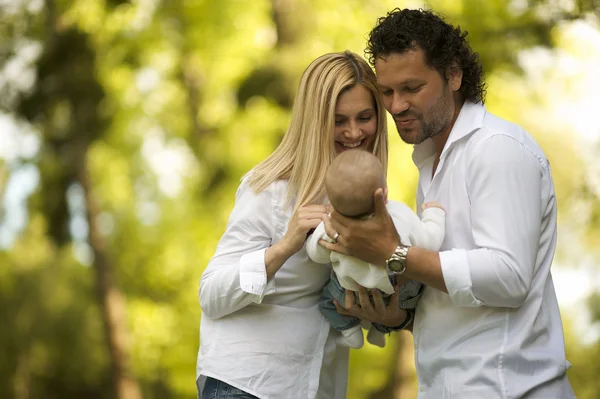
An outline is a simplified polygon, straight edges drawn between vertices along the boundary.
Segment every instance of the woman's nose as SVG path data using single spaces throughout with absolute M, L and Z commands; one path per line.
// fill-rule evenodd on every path
M 361 137 L 362 133 L 359 127 L 356 123 L 351 123 L 345 133 L 345 134 L 347 138 L 355 140 Z

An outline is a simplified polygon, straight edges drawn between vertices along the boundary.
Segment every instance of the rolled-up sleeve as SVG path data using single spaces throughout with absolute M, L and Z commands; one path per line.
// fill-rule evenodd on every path
M 331 251 L 320 245 L 319 242 L 322 239 L 333 243 L 333 240 L 327 236 L 323 221 L 317 227 L 313 233 L 309 236 L 306 242 L 305 247 L 307 253 L 310 259 L 317 263 L 324 264 L 329 264 L 331 261 Z
M 468 173 L 466 181 L 471 207 L 472 233 L 476 248 L 469 250 L 455 249 L 439 253 L 442 271 L 448 292 L 453 302 L 458 306 L 484 306 L 517 308 L 522 305 L 528 294 L 534 273 L 541 232 L 542 211 L 541 190 L 543 168 L 547 167 L 547 161 L 537 156 L 512 137 L 498 134 L 488 138 L 472 150 L 474 155 L 467 166 Z
M 261 303 L 264 296 L 276 292 L 274 279 L 267 281 L 265 258 L 265 251 L 271 244 L 273 233 L 273 210 L 272 197 L 268 189 L 257 194 L 243 181 L 237 192 L 235 206 L 231 213 L 226 230 L 220 240 L 215 253 L 201 277 L 199 295 L 200 305 L 204 315 L 214 319 L 219 318 L 236 311 L 252 303 Z

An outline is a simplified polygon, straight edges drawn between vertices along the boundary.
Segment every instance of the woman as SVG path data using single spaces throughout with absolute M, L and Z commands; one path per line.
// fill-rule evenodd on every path
M 335 346 L 336 333 L 318 310 L 317 303 L 322 290 L 330 275 L 330 267 L 311 262 L 303 247 L 306 237 L 321 221 L 328 210 L 325 204 L 324 183 L 326 170 L 338 153 L 351 148 L 361 148 L 376 154 L 387 171 L 387 136 L 385 114 L 374 74 L 366 62 L 354 53 L 346 52 L 323 55 L 310 64 L 302 76 L 292 113 L 291 123 L 281 143 L 273 153 L 244 177 L 236 195 L 236 202 L 224 234 L 201 279 L 199 296 L 203 315 L 200 331 L 200 347 L 197 366 L 198 388 L 203 398 L 223 398 L 231 395 L 240 398 L 346 398 L 348 349 Z

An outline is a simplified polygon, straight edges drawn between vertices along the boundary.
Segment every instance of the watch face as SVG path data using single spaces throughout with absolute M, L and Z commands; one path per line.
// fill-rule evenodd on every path
M 393 260 L 389 262 L 389 269 L 393 272 L 399 272 L 403 271 L 403 265 L 401 261 L 397 260 Z

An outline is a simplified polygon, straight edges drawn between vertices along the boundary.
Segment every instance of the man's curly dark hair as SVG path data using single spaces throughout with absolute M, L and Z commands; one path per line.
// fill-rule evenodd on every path
M 424 51 L 426 61 L 429 66 L 434 68 L 445 78 L 446 71 L 455 60 L 463 71 L 462 83 L 460 91 L 465 100 L 477 103 L 485 101 L 486 87 L 484 80 L 484 71 L 478 56 L 470 47 L 466 39 L 468 32 L 447 23 L 439 16 L 431 11 L 420 9 L 416 10 L 396 8 L 377 20 L 377 24 L 370 33 L 365 54 L 370 63 L 374 66 L 376 59 L 385 57 L 394 53 L 403 53 L 409 50 L 418 48 Z

